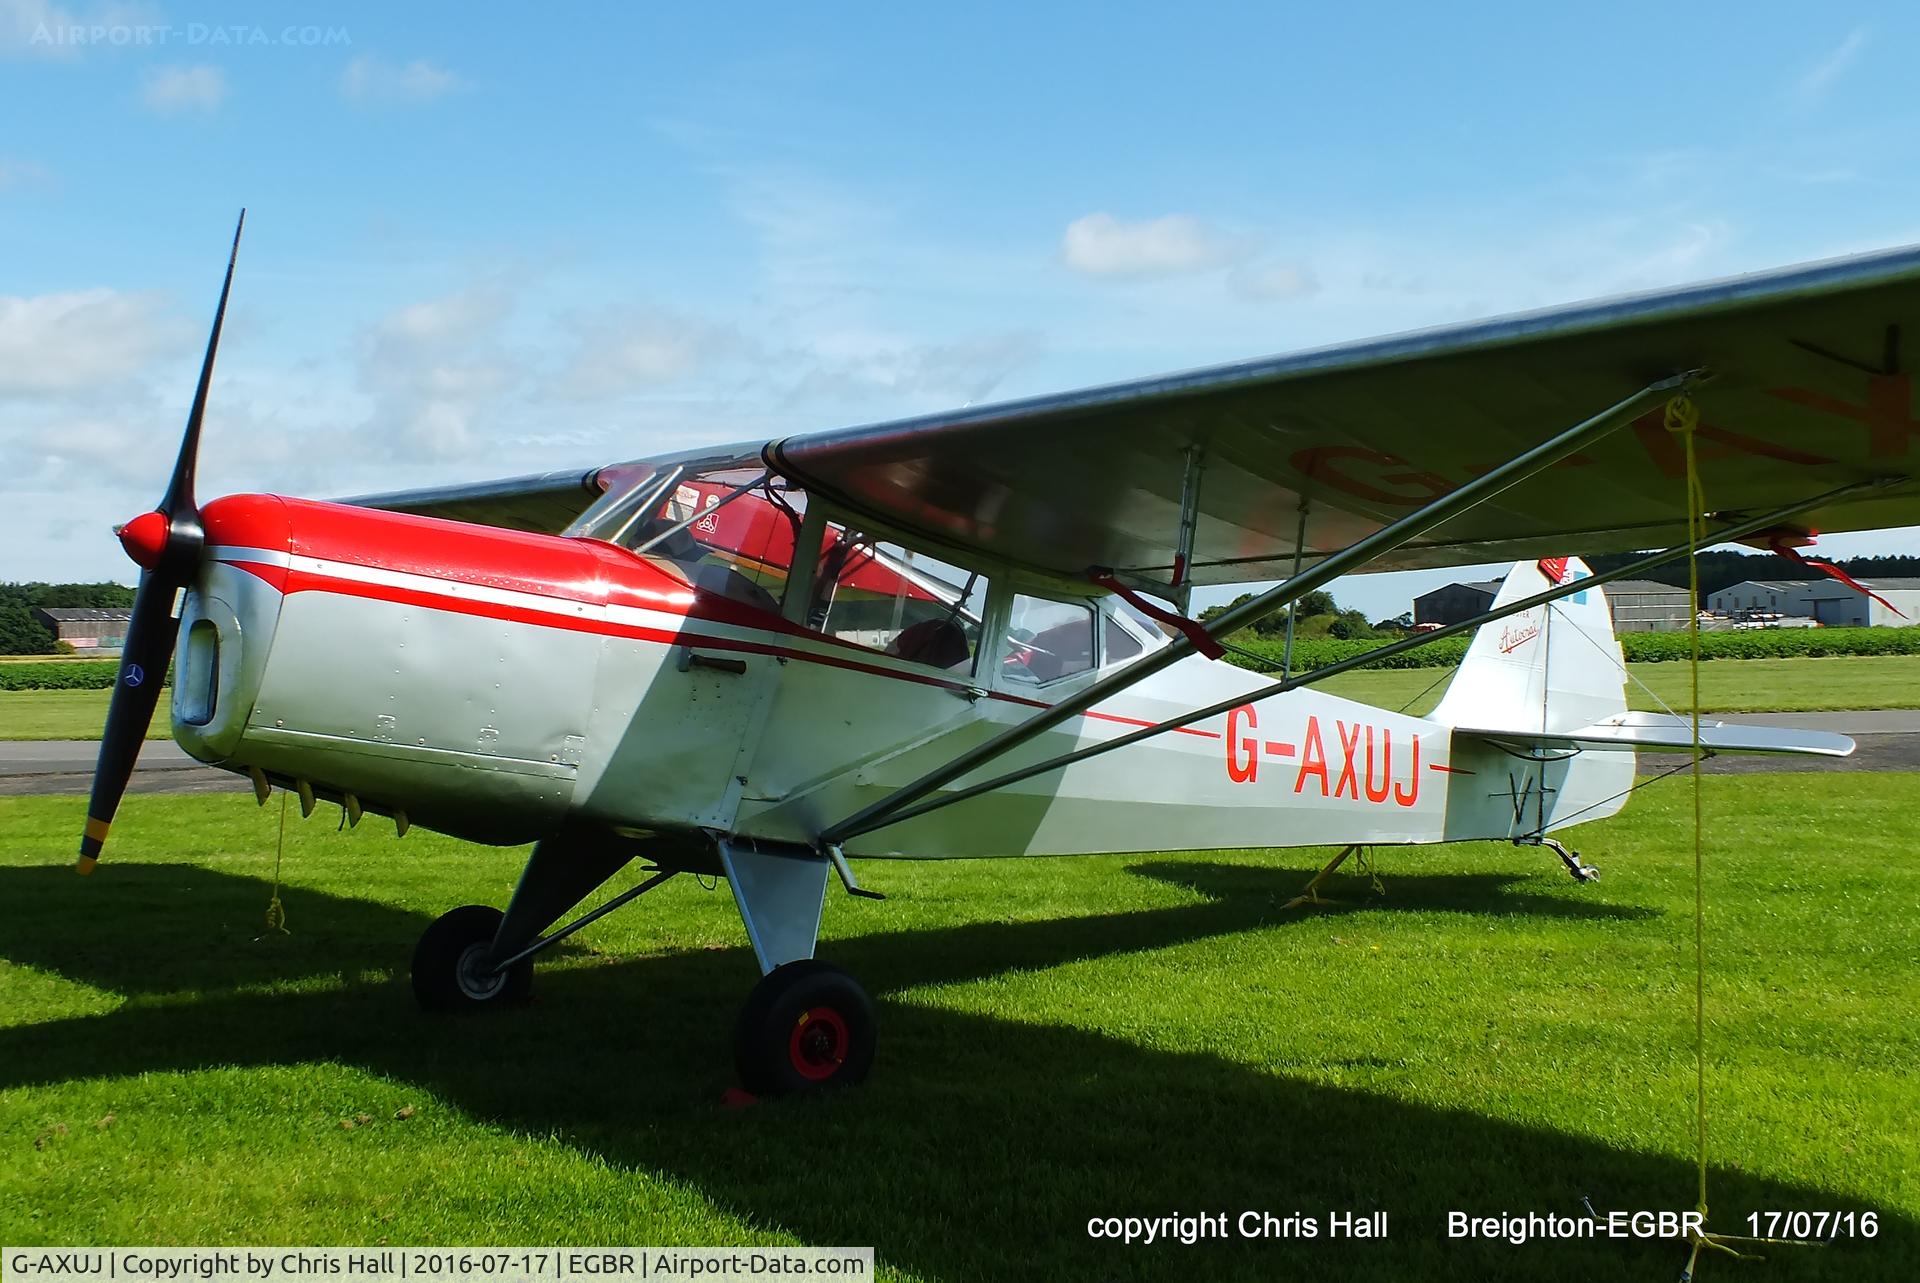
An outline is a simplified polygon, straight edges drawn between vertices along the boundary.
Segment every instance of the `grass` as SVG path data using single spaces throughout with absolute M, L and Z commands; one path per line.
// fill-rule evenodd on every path
M 821 950 L 875 989 L 883 1025 L 880 1063 L 866 1088 L 826 1099 L 722 1110 L 731 1020 L 755 973 L 728 895 L 679 879 L 543 957 L 533 1004 L 466 1021 L 413 1012 L 404 973 L 414 937 L 448 906 L 504 899 L 521 857 L 376 825 L 289 822 L 284 875 L 290 936 L 263 932 L 276 815 L 240 797 L 131 796 L 92 880 L 67 869 L 81 799 L 0 798 L 0 1242 L 15 1243 L 873 1243 L 890 1278 L 1672 1278 L 1683 1258 L 1675 1243 L 1511 1245 L 1445 1241 L 1444 1211 L 1684 1208 L 1693 1204 L 1689 802 L 1683 788 L 1665 785 L 1575 839 L 1606 879 L 1577 887 L 1546 853 L 1490 844 L 1380 852 L 1384 895 L 1359 876 L 1336 878 L 1337 906 L 1306 913 L 1281 908 L 1325 853 L 1307 850 L 862 867 L 886 903 L 832 899 Z M 1876 1209 L 1879 1239 L 1773 1253 L 1756 1280 L 1906 1278 L 1920 1249 L 1920 1045 L 1912 917 L 1920 876 L 1911 854 L 1920 774 L 1708 777 L 1713 1220 L 1732 1230 L 1751 1209 Z M 1088 1216 L 1255 1209 L 1315 1214 L 1387 1208 L 1387 1242 L 1236 1242 L 1125 1248 L 1087 1240 Z
M 1863 656 L 1859 657 L 1716 661 L 1701 666 L 1703 711 L 1797 711 L 1827 709 L 1920 708 L 1920 656 Z M 111 691 L 0 691 L 0 740 L 99 739 Z M 1321 689 L 1383 707 L 1426 713 L 1443 694 L 1452 669 L 1362 670 L 1330 678 Z M 1688 667 L 1678 663 L 1629 664 L 1634 681 L 1628 688 L 1632 708 L 1659 711 L 1648 688 L 1675 709 L 1685 709 L 1688 701 Z M 164 710 L 160 711 L 148 738 L 168 737 Z
M 1785 711 L 1920 708 L 1920 656 L 1855 656 L 1851 657 L 1723 660 L 1700 665 L 1701 710 L 1712 712 Z M 1452 669 L 1360 670 L 1329 678 L 1319 689 L 1382 707 L 1422 714 L 1429 712 L 1444 694 Z M 1661 701 L 1680 712 L 1690 707 L 1690 667 L 1682 663 L 1639 663 L 1627 665 L 1632 678 L 1626 689 L 1630 708 L 1661 712 Z
M 0 691 L 0 740 L 98 740 L 101 736 L 112 690 L 39 690 L 35 691 Z M 171 694 L 163 692 L 161 705 L 146 738 L 170 738 L 167 707 Z

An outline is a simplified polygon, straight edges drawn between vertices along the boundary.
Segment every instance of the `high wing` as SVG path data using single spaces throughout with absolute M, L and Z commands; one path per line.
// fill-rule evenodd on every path
M 584 470 L 566 470 L 492 481 L 352 497 L 339 501 L 352 505 L 528 531 L 555 533 L 565 528 L 602 493 L 601 468 Z
M 1282 578 L 1293 562 L 1301 503 L 1308 504 L 1304 564 L 1348 546 L 1409 511 L 1665 378 L 1703 367 L 1698 443 L 1707 504 L 1724 515 L 1764 513 L 1853 482 L 1892 477 L 1900 483 L 1805 514 L 1805 525 L 1823 532 L 1920 524 L 1920 488 L 1908 482 L 1920 433 L 1900 337 L 1920 325 L 1920 246 L 1767 273 L 933 416 L 784 438 L 768 456 L 796 480 L 892 526 L 1073 579 L 1112 566 L 1149 586 L 1172 579 L 1190 449 L 1201 452 L 1190 581 L 1201 584 Z M 1385 570 L 1648 548 L 1685 541 L 1683 452 L 1658 406 L 1600 444 L 1450 520 L 1368 566 Z
M 1704 368 L 1697 439 L 1707 503 L 1723 519 L 1775 510 L 1857 482 L 1887 483 L 1811 510 L 1796 520 L 1823 533 L 1920 524 L 1920 487 L 1911 482 L 1920 434 L 1902 336 L 1920 323 L 1920 246 L 944 414 L 782 438 L 763 447 L 771 466 L 886 527 L 1067 579 L 1111 567 L 1140 586 L 1172 585 L 1185 490 L 1195 493 L 1189 583 L 1216 584 L 1279 578 L 1292 568 L 1303 504 L 1307 566 L 1662 379 Z M 1367 570 L 1405 569 L 1649 548 L 1685 540 L 1682 450 L 1657 407 L 1587 450 L 1375 559 Z M 563 530 L 623 468 L 647 469 L 696 455 L 693 451 L 627 465 L 364 497 L 346 502 L 533 530 Z

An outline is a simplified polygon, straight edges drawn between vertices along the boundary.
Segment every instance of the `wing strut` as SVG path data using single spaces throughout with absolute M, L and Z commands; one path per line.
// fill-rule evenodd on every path
M 1298 598 L 1404 544 L 1584 448 L 1657 405 L 1692 388 L 1707 372 L 1694 370 L 1652 383 L 1595 415 L 1383 527 L 1267 591 L 1222 613 L 1206 626 L 1205 632 L 1215 640 L 1256 622 Z M 1184 633 L 1164 647 L 1089 685 L 1086 689 L 1004 731 L 820 833 L 818 841 L 825 848 L 890 822 L 897 814 L 937 790 L 1196 651 L 1195 639 Z
M 1469 619 L 1372 650 L 1168 720 L 1012 771 L 975 785 L 914 805 L 901 806 L 874 821 L 842 821 L 833 843 L 949 806 L 1230 711 L 1390 657 L 1427 643 L 1467 632 L 1489 623 L 1619 579 L 1629 578 L 1689 555 L 1690 546 L 1682 544 L 1657 552 L 1606 573 L 1573 580 Z M 1702 546 L 1732 541 L 1833 500 L 1907 482 L 1906 476 L 1891 476 L 1846 485 L 1709 533 L 1702 539 Z

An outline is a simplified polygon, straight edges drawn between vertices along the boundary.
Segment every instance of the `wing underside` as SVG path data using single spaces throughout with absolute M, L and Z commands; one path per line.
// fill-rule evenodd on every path
M 1905 337 L 1920 332 L 1920 246 L 1678 289 L 1433 330 L 942 415 L 789 437 L 763 446 L 771 466 L 877 524 L 982 558 L 1076 581 L 1100 566 L 1149 589 L 1174 585 L 1185 492 L 1196 496 L 1188 583 L 1203 585 L 1275 579 L 1344 548 L 1475 477 L 1668 377 L 1703 368 L 1696 441 L 1708 505 L 1727 520 L 1790 506 L 1845 487 L 1871 483 L 1796 519 L 1822 533 L 1920 524 L 1920 488 L 1911 481 L 1920 439 Z M 1684 541 L 1684 454 L 1658 406 L 1595 445 L 1377 559 L 1369 570 L 1406 569 L 1650 548 Z M 624 465 L 366 497 L 346 502 L 529 530 L 562 531 L 625 469 L 648 472 L 682 455 Z
M 1711 377 L 1697 392 L 1699 454 L 1709 505 L 1725 514 L 1766 512 L 1854 482 L 1895 478 L 1889 487 L 1809 513 L 1805 524 L 1822 532 L 1920 524 L 1920 490 L 1905 482 L 1920 434 L 1902 337 L 1920 327 L 1920 247 L 1669 291 L 1448 328 L 956 413 L 786 438 L 769 455 L 795 478 L 893 526 L 1069 578 L 1092 567 L 1117 567 L 1147 586 L 1172 580 L 1189 460 L 1198 462 L 1191 582 L 1203 584 L 1282 578 L 1303 541 L 1305 564 L 1347 546 L 1450 489 L 1666 377 L 1704 367 Z M 1451 520 L 1371 566 L 1385 570 L 1648 548 L 1684 540 L 1683 451 L 1657 408 L 1593 448 Z M 1295 538 L 1303 503 L 1307 538 Z

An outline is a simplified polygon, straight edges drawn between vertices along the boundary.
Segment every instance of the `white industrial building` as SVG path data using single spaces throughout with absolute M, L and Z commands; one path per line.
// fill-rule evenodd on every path
M 1920 624 L 1920 578 L 1882 578 L 1857 580 L 1890 603 L 1894 610 L 1830 578 L 1795 581 L 1745 581 L 1710 595 L 1708 602 L 1709 611 L 1736 620 L 1768 615 L 1809 618 L 1825 626 L 1904 626 Z

